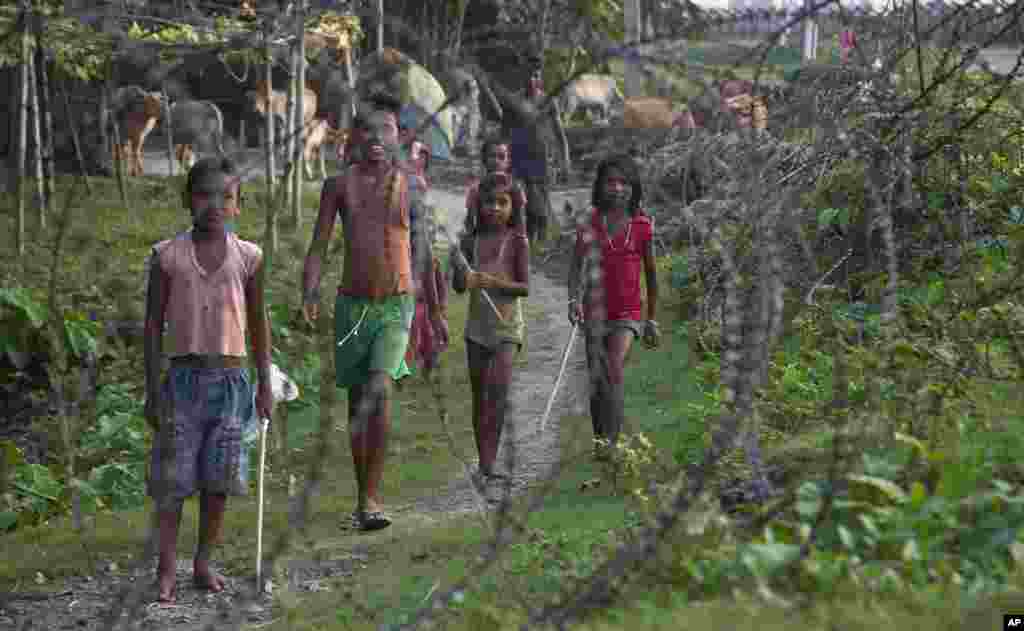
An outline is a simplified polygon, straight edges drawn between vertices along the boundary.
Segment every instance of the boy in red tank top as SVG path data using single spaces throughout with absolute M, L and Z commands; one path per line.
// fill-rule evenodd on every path
M 630 157 L 623 155 L 609 158 L 599 165 L 592 196 L 593 211 L 577 232 L 577 240 L 569 277 L 569 321 L 574 324 L 582 322 L 585 334 L 588 364 L 592 384 L 590 404 L 593 427 L 596 441 L 595 456 L 604 457 L 603 444 L 615 445 L 624 423 L 624 366 L 635 338 L 641 338 L 648 347 L 658 346 L 660 336 L 655 318 L 658 293 L 656 267 L 652 248 L 653 222 L 640 208 L 642 195 L 637 166 Z M 641 293 L 640 274 L 642 268 L 647 288 L 646 320 Z

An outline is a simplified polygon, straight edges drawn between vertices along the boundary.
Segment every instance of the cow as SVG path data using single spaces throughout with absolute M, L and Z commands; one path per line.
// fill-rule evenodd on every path
M 270 89 L 265 80 L 259 80 L 255 92 L 249 92 L 250 106 L 261 118 L 267 116 L 268 112 L 272 115 L 275 122 L 275 137 L 286 142 L 288 133 L 286 121 L 288 93 Z M 316 127 L 315 123 L 318 107 L 318 96 L 311 83 L 307 82 L 304 91 L 303 99 L 304 155 L 308 155 L 316 147 L 323 143 L 323 134 L 318 140 L 312 137 Z M 283 141 L 278 147 L 285 146 Z M 261 135 L 264 130 L 260 127 Z
M 568 122 L 579 107 L 599 109 L 601 122 L 607 122 L 611 108 L 615 105 L 624 103 L 624 99 L 614 77 L 605 75 L 585 74 L 572 81 L 566 88 L 562 96 L 562 107 L 564 120 Z
M 123 160 L 126 164 L 126 174 L 130 176 L 143 176 L 142 150 L 146 138 L 161 117 L 163 105 L 163 98 L 159 93 L 146 91 L 135 85 L 119 88 L 112 97 L 111 108 L 114 117 L 110 124 L 117 124 L 118 139 L 113 148 L 113 156 L 115 163 Z
M 633 129 L 668 129 L 676 125 L 679 121 L 673 110 L 672 103 L 668 99 L 656 97 L 638 97 L 626 100 L 624 104 L 623 127 Z
M 308 179 L 313 180 L 312 162 L 317 159 L 320 169 L 320 179 L 327 178 L 323 147 L 333 136 L 327 118 L 317 118 L 305 129 L 304 158 L 305 173 Z
M 222 113 L 216 105 L 209 101 L 184 100 L 175 102 L 170 108 L 171 135 L 175 145 L 176 157 L 184 170 L 190 169 L 195 161 L 194 146 L 205 152 L 211 148 L 207 141 L 213 140 L 213 147 L 219 155 L 224 156 L 223 141 L 224 126 Z

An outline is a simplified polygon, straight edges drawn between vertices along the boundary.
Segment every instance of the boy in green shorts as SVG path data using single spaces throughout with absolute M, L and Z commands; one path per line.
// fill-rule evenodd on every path
M 358 499 L 352 522 L 361 530 L 375 530 L 389 526 L 391 522 L 382 510 L 378 496 L 390 418 L 390 403 L 394 381 L 410 374 L 404 361 L 413 317 L 417 284 L 432 275 L 432 260 L 421 203 L 426 182 L 403 167 L 398 154 L 398 112 L 401 104 L 380 96 L 358 116 L 355 124 L 364 139 L 359 161 L 334 178 L 326 180 L 322 189 L 319 215 L 303 272 L 303 313 L 308 322 L 317 320 L 321 259 L 330 240 L 337 216 L 342 219 L 345 239 L 343 273 L 335 307 L 336 349 L 336 385 L 349 390 L 350 439 L 358 488 Z M 447 324 L 432 292 L 426 292 L 432 328 L 445 345 L 448 340 Z

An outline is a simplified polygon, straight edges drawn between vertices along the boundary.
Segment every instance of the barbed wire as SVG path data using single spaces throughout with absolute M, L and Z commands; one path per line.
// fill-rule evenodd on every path
M 869 100 L 866 108 L 878 115 L 879 126 L 834 127 L 836 133 L 809 146 L 797 147 L 780 142 L 774 137 L 732 130 L 732 134 L 670 136 L 644 158 L 662 162 L 655 172 L 660 177 L 705 155 L 703 169 L 722 159 L 722 175 L 711 188 L 719 201 L 728 202 L 734 214 L 708 218 L 695 204 L 668 205 L 669 214 L 678 212 L 679 220 L 659 222 L 660 235 L 685 228 L 697 231 L 721 269 L 718 287 L 724 295 L 722 337 L 721 386 L 725 408 L 716 420 L 712 446 L 698 466 L 676 475 L 680 488 L 634 541 L 618 546 L 591 576 L 543 603 L 521 602 L 531 622 L 522 628 L 549 624 L 560 627 L 614 594 L 613 582 L 652 557 L 693 502 L 706 488 L 717 464 L 736 443 L 743 445 L 757 480 L 766 481 L 759 451 L 754 394 L 766 378 L 771 354 L 791 317 L 783 313 L 783 294 L 787 286 L 781 233 L 804 217 L 793 198 L 843 157 L 861 151 L 889 167 L 872 171 L 870 203 L 878 218 L 871 228 L 883 236 L 887 285 L 882 295 L 882 311 L 889 320 L 895 312 L 895 291 L 899 270 L 892 215 L 896 200 L 896 173 L 932 154 L 908 153 L 886 141 L 889 133 L 912 124 L 910 115 L 925 105 L 928 92 L 922 88 L 920 96 L 893 102 L 884 91 Z M 329 370 L 322 375 L 319 447 L 292 516 L 293 528 L 286 529 L 268 552 L 267 575 L 271 575 L 296 538 L 303 535 L 330 453 L 328 435 L 335 394 L 333 377 Z M 526 532 L 525 517 L 513 516 L 503 500 L 486 554 L 457 582 L 432 591 L 417 610 L 407 628 L 416 628 L 442 614 L 456 595 L 497 564 L 510 544 Z M 551 90 L 539 110 L 552 102 L 577 78 L 612 58 L 653 65 L 676 63 L 679 58 L 666 53 L 646 54 L 639 50 L 664 38 L 652 38 L 626 46 L 597 41 L 586 66 Z M 605 321 L 601 247 L 589 247 L 585 267 L 585 285 L 595 308 L 592 324 L 598 326 Z M 139 582 L 116 594 L 102 624 L 115 629 L 125 615 L 136 619 L 145 605 L 141 597 L 147 586 Z M 240 626 L 245 607 L 260 600 L 259 585 L 203 623 L 203 629 Z M 502 103 L 525 109 L 533 105 L 490 78 L 473 57 L 473 45 L 467 45 L 462 66 L 492 85 Z M 608 384 L 604 345 L 593 344 L 588 395 Z M 977 61 L 996 90 L 989 106 L 1008 90 L 1022 60 L 1020 55 L 1011 73 L 997 73 L 986 60 Z M 375 399 L 382 395 L 384 386 L 377 382 L 368 388 L 350 423 L 350 430 L 364 428 Z M 237 50 L 259 40 L 253 38 L 211 48 L 201 45 L 141 44 L 166 51 Z M 557 463 L 550 479 L 543 481 L 524 514 L 538 509 L 566 463 Z M 724 230 L 727 223 L 751 228 L 750 250 L 742 251 Z M 319 331 L 322 366 L 330 366 L 333 337 L 324 317 Z M 887 55 L 876 76 L 880 82 L 913 48 L 908 46 Z M 926 88 L 934 91 L 966 70 L 969 59 L 962 59 L 951 71 L 935 76 Z M 771 49 L 767 43 L 741 59 L 756 66 L 754 85 Z M 389 17 L 389 25 L 406 36 L 422 36 L 420 28 Z M 440 382 L 432 384 L 443 426 L 447 421 L 447 408 Z M 579 212 L 571 232 L 589 234 L 590 212 Z M 804 14 L 764 37 L 774 44 L 785 30 L 803 22 Z M 152 561 L 153 547 L 152 531 L 139 560 L 139 568 Z M 951 133 L 961 134 L 986 115 L 980 112 Z M 740 22 L 750 15 L 724 12 L 720 20 Z M 664 181 L 649 182 L 648 199 L 662 190 Z M 628 139 L 628 131 L 609 129 L 608 139 Z M 821 168 L 815 176 L 803 178 L 792 174 L 810 170 L 814 164 Z M 1010 5 L 1009 20 L 1018 20 L 1024 7 Z M 267 18 L 278 15 L 272 8 L 258 8 Z M 507 452 L 511 468 L 517 455 L 514 449 Z M 692 24 L 679 27 L 680 34 L 696 29 Z M 228 2 L 210 2 L 207 6 L 228 7 Z M 258 163 L 242 164 L 242 169 L 258 169 Z M 1011 30 L 1008 25 L 989 41 Z M 961 5 L 951 15 L 965 15 Z M 833 3 L 819 2 L 816 11 Z M 454 95 L 441 107 L 446 107 L 458 97 Z M 455 454 L 468 469 L 467 459 Z M 288 45 L 285 38 L 273 45 Z M 841 107 L 835 116 L 847 115 Z M 781 173 L 784 163 L 793 167 Z

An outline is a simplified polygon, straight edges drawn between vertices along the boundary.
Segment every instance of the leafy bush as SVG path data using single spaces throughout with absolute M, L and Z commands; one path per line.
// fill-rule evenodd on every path
M 0 352 L 6 355 L 20 370 L 30 355 L 41 354 L 51 358 L 53 350 L 45 329 L 50 316 L 47 307 L 36 299 L 27 289 L 20 287 L 0 288 Z M 62 326 L 63 340 L 67 351 L 76 357 L 96 355 L 101 326 L 86 314 L 77 311 L 65 311 Z

